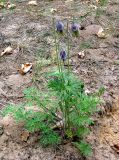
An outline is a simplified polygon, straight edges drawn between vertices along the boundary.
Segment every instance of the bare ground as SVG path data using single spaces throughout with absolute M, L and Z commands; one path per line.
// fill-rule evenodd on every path
M 103 27 L 107 35 L 105 39 L 99 38 L 90 31 L 82 30 L 78 39 L 73 39 L 71 54 L 71 59 L 74 66 L 73 71 L 85 82 L 86 88 L 91 92 L 96 91 L 99 87 L 103 86 L 106 90 L 103 97 L 104 105 L 102 106 L 103 114 L 96 116 L 96 125 L 91 128 L 92 132 L 90 136 L 87 138 L 93 147 L 93 155 L 86 160 L 118 160 L 119 158 L 117 146 L 119 146 L 119 122 L 118 118 L 119 114 L 118 112 L 119 102 L 117 100 L 114 109 L 110 110 L 109 106 L 113 107 L 116 98 L 118 100 L 119 92 L 119 2 L 115 0 L 110 2 L 104 9 L 102 14 L 96 18 L 94 13 L 87 15 L 90 10 L 90 6 L 94 2 L 75 1 L 75 3 L 64 3 L 64 1 L 38 1 L 38 6 L 27 6 L 28 1 L 23 0 L 21 1 L 15 1 L 16 8 L 13 10 L 0 9 L 0 53 L 7 46 L 11 45 L 15 51 L 13 54 L 0 57 L 0 108 L 5 107 L 9 103 L 13 103 L 17 104 L 23 102 L 23 95 L 22 91 L 27 87 L 34 85 L 33 76 L 34 71 L 23 76 L 18 73 L 21 64 L 28 62 L 34 63 L 40 57 L 48 58 L 51 56 L 53 47 L 52 42 L 52 15 L 50 11 L 53 8 L 57 9 L 55 15 L 56 19 L 63 19 L 65 24 L 65 18 L 70 18 L 75 15 L 84 27 L 89 27 L 95 24 Z M 60 149 L 42 149 L 38 143 L 31 145 L 32 142 L 20 143 L 4 133 L 0 138 L 0 160 L 28 160 L 26 159 L 35 160 L 55 160 L 53 159 L 62 160 L 67 159 L 76 160 L 82 159 L 80 155 L 77 154 L 77 152 L 70 144 L 58 147 Z M 80 50 L 85 50 L 85 55 L 84 59 L 80 59 L 76 56 Z M 80 16 L 85 17 L 81 22 Z M 40 78 L 37 84 L 39 85 Z

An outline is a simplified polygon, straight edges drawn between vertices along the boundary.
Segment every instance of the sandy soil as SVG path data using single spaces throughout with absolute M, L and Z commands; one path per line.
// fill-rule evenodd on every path
M 18 73 L 18 70 L 22 64 L 29 62 L 34 63 L 38 60 L 39 57 L 43 57 L 47 59 L 52 56 L 52 51 L 54 48 L 52 34 L 52 16 L 51 9 L 55 7 L 56 11 L 54 15 L 56 19 L 63 19 L 63 22 L 66 23 L 66 18 L 70 18 L 74 15 L 85 29 L 80 31 L 80 37 L 72 40 L 71 59 L 73 65 L 72 69 L 85 83 L 86 89 L 92 92 L 96 91 L 101 86 L 105 87 L 105 92 L 103 96 L 104 103 L 101 107 L 104 112 L 100 116 L 96 114 L 96 119 L 97 125 L 93 125 L 91 135 L 87 138 L 93 147 L 93 155 L 86 160 L 119 160 L 119 148 L 114 146 L 119 146 L 119 122 L 118 118 L 119 114 L 118 110 L 119 104 L 118 100 L 119 94 L 119 4 L 118 0 L 112 1 L 108 3 L 99 17 L 95 17 L 95 12 L 90 12 L 95 3 L 92 1 L 83 1 L 77 0 L 73 3 L 55 0 L 53 1 L 38 1 L 38 6 L 29 6 L 27 0 L 17 0 L 13 2 L 16 4 L 16 8 L 12 10 L 4 9 L 0 9 L 0 54 L 7 46 L 11 45 L 14 51 L 13 54 L 0 57 L 0 107 L 1 109 L 10 103 L 18 104 L 24 101 L 22 92 L 25 88 L 36 84 L 39 85 L 40 78 L 34 84 L 34 77 L 33 73 L 34 71 L 23 76 Z M 76 160 L 83 159 L 70 144 L 58 147 L 60 149 L 42 149 L 37 142 L 32 144 L 32 140 L 23 143 L 18 141 L 10 136 L 1 132 L 0 141 L 0 160 L 28 160 L 26 159 L 35 160 Z M 96 28 L 101 27 L 105 30 L 106 38 L 100 38 L 95 35 L 92 26 Z M 82 59 L 77 57 L 78 53 L 84 49 L 85 57 Z M 109 106 L 114 107 L 114 109 L 110 110 Z M 65 40 L 61 43 L 65 45 Z

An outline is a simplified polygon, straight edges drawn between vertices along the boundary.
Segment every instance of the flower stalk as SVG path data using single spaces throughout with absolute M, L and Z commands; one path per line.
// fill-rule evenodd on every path
M 59 72 L 59 74 L 61 70 L 60 67 L 59 56 L 58 51 L 57 38 L 55 26 L 55 19 L 53 17 L 53 30 L 54 34 L 55 46 L 56 54 L 58 67 Z

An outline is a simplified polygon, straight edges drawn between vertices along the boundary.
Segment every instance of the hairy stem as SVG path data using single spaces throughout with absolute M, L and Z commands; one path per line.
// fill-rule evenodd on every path
M 69 35 L 69 31 L 68 26 L 69 28 L 69 23 L 67 19 L 67 47 L 68 59 L 68 75 L 70 71 L 69 58 L 70 52 L 70 48 Z
M 57 59 L 58 69 L 60 74 L 60 65 L 58 52 L 57 39 L 55 27 L 55 19 L 53 17 L 53 30 L 54 34 L 55 46 L 56 53 Z

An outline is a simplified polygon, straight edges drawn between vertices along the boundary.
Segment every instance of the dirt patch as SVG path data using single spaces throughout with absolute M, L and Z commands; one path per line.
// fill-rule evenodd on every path
M 96 159 L 96 160 L 101 159 L 107 160 L 108 159 L 112 159 L 116 160 L 119 159 L 118 149 L 119 139 L 119 123 L 118 119 L 119 109 L 119 99 L 118 95 L 114 104 L 113 103 L 113 108 L 111 112 L 109 112 L 107 111 L 105 115 L 98 121 L 100 123 L 99 126 L 95 127 L 95 132 L 94 129 L 92 134 L 91 134 L 89 139 L 92 140 L 93 138 L 92 144 L 94 148 L 94 157 L 89 158 L 89 160 Z
M 33 73 L 29 73 L 23 76 L 18 73 L 18 69 L 26 62 L 33 63 L 40 57 L 49 58 L 54 47 L 52 43 L 52 16 L 51 9 L 54 8 L 58 11 L 53 15 L 58 19 L 63 19 L 63 22 L 66 23 L 66 18 L 71 18 L 74 14 L 80 24 L 81 23 L 84 28 L 88 28 L 88 33 L 86 30 L 82 30 L 78 39 L 73 38 L 71 53 L 71 60 L 73 64 L 72 70 L 85 82 L 86 88 L 91 92 L 97 91 L 99 87 L 103 86 L 106 90 L 103 97 L 104 104 L 108 103 L 112 104 L 119 91 L 119 31 L 118 26 L 119 4 L 118 0 L 108 3 L 108 4 L 97 18 L 94 12 L 90 13 L 90 5 L 94 5 L 93 1 L 91 2 L 76 1 L 72 3 L 68 3 L 63 1 L 38 1 L 38 6 L 30 7 L 27 5 L 28 1 L 23 0 L 21 1 L 15 1 L 16 9 L 12 10 L 0 10 L 0 54 L 7 46 L 11 45 L 15 51 L 18 47 L 19 50 L 10 55 L 6 55 L 0 58 L 0 108 L 5 107 L 8 103 L 17 104 L 23 102 L 23 90 L 28 87 L 34 85 L 33 78 Z M 5 132 L 0 138 L 0 143 L 2 146 L 0 149 L 0 159 L 11 160 L 26 160 L 28 159 L 33 160 L 37 159 L 46 160 L 59 160 L 68 159 L 77 160 L 81 159 L 80 155 L 77 155 L 77 152 L 71 145 L 61 146 L 59 150 L 47 149 L 43 149 L 39 146 L 38 142 L 32 146 L 34 139 L 29 140 L 29 144 L 25 143 L 18 143 L 17 140 L 13 140 Z M 93 156 L 87 159 L 94 160 L 115 160 L 119 159 L 117 148 L 119 139 L 118 106 L 116 106 L 116 111 L 106 114 L 104 113 L 103 117 L 96 117 L 99 124 L 100 125 L 92 127 L 92 133 L 88 139 L 92 143 L 93 149 Z M 107 37 L 103 39 L 98 37 L 94 34 L 92 34 L 93 30 L 89 30 L 93 25 L 97 25 L 103 27 L 107 35 Z M 83 50 L 85 51 L 85 55 L 84 59 L 78 58 L 77 54 Z M 40 78 L 39 77 L 37 85 L 39 85 Z M 106 110 L 103 104 L 103 110 L 106 111 Z M 61 43 L 64 44 L 65 40 Z

